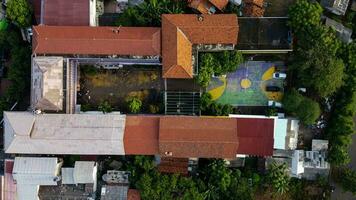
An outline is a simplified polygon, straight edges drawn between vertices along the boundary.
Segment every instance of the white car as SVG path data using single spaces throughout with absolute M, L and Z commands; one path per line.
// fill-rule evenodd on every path
M 279 72 L 275 72 L 274 74 L 273 72 L 273 78 L 276 79 L 285 79 L 287 77 L 286 73 Z
M 268 106 L 271 107 L 282 108 L 282 104 L 279 102 L 274 101 L 270 100 L 269 102 L 268 100 Z

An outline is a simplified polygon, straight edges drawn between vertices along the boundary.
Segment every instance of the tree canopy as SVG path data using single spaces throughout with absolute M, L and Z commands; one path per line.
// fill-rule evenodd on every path
M 276 193 L 277 194 L 282 194 L 286 193 L 289 189 L 289 183 L 290 179 L 288 174 L 287 173 L 287 167 L 285 163 L 281 164 L 276 164 L 278 163 L 274 162 L 269 166 L 267 177 L 267 179 Z
M 7 7 L 6 11 L 7 15 L 8 18 L 15 23 L 20 27 L 22 27 L 22 28 L 31 26 L 32 18 L 32 9 L 28 1 L 26 0 L 8 0 L 7 3 Z
M 311 99 L 303 96 L 296 90 L 294 89 L 289 90 L 291 91 L 286 92 L 282 100 L 282 101 L 284 108 L 288 113 L 297 117 L 305 124 L 308 125 L 315 123 L 315 122 L 319 117 L 321 113 L 320 107 L 318 103 Z
M 291 6 L 290 6 L 288 14 L 289 16 L 289 21 L 288 23 L 296 33 L 308 27 L 318 25 L 320 24 L 320 18 L 323 10 L 319 3 L 315 2 L 310 2 L 307 0 L 297 0 L 297 2 Z

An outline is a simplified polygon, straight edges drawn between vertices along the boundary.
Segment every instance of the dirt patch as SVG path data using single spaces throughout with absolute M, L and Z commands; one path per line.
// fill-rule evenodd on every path
M 92 109 L 96 108 L 103 101 L 108 101 L 114 109 L 125 112 L 126 108 L 125 101 L 131 97 L 138 97 L 143 103 L 144 109 L 148 109 L 148 105 L 153 104 L 158 104 L 162 102 L 162 98 L 161 92 L 163 89 L 163 82 L 161 76 L 161 71 L 159 67 L 143 67 L 129 66 L 122 69 L 112 69 L 108 70 L 102 69 L 98 70 L 95 74 L 85 74 L 85 70 L 81 69 L 79 90 L 78 93 L 78 104 L 90 105 Z

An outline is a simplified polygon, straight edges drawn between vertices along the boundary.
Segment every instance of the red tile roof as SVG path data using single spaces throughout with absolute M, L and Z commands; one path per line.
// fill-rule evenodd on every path
M 77 55 L 126 55 L 149 56 L 156 56 L 161 54 L 161 41 L 160 28 L 140 27 L 88 27 L 52 26 L 34 26 L 33 47 L 33 53 L 40 54 L 55 54 L 60 55 L 64 54 Z
M 178 14 L 164 14 L 162 17 L 162 51 L 163 73 L 163 78 L 193 78 L 192 47 L 194 44 L 237 44 L 238 28 L 237 16 L 233 14 L 225 15 L 200 15 Z
M 264 5 L 264 0 L 245 0 L 244 3 L 243 12 L 244 16 L 253 17 L 263 17 L 265 10 L 263 3 Z
M 242 118 L 236 118 L 237 122 L 237 133 L 239 144 L 237 152 L 239 154 L 243 154 L 259 156 L 273 156 L 274 132 L 274 119 Z
M 188 0 L 189 6 L 190 7 L 195 9 L 204 14 L 208 14 L 209 12 L 210 7 L 214 6 L 215 7 L 220 10 L 223 10 L 226 6 L 228 4 L 228 0 Z
M 158 166 L 158 170 L 162 173 L 167 173 L 171 174 L 173 173 L 175 174 L 188 175 L 188 158 L 178 158 L 166 157 L 162 157 L 161 160 L 160 164 Z
M 272 156 L 273 152 L 274 134 L 274 119 L 244 118 L 195 117 L 190 116 L 127 116 L 124 138 L 125 155 L 155 155 L 159 154 L 166 157 L 185 158 L 193 157 L 204 158 L 233 158 L 238 154 L 242 154 L 258 156 Z
M 159 116 L 127 116 L 126 121 L 124 139 L 124 144 L 125 154 L 130 155 L 154 155 L 158 153 L 158 145 L 159 123 Z
M 180 117 L 167 116 L 160 119 L 159 149 L 161 155 L 169 154 L 174 157 L 181 157 L 185 158 L 189 157 L 208 158 L 232 158 L 236 155 L 238 144 L 238 140 L 236 132 L 236 120 L 229 118 L 213 118 L 191 117 L 178 116 Z

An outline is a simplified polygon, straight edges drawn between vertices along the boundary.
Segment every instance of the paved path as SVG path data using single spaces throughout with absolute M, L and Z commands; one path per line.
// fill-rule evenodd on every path
M 337 185 L 335 185 L 336 187 L 334 193 L 332 193 L 331 198 L 333 200 L 356 200 L 356 196 L 353 196 L 350 192 L 344 193 L 341 187 Z M 351 147 L 349 151 L 351 158 L 352 159 L 350 164 L 349 164 L 352 169 L 356 170 L 356 133 L 353 137 L 353 142 Z M 356 116 L 355 118 L 355 123 L 356 121 Z

